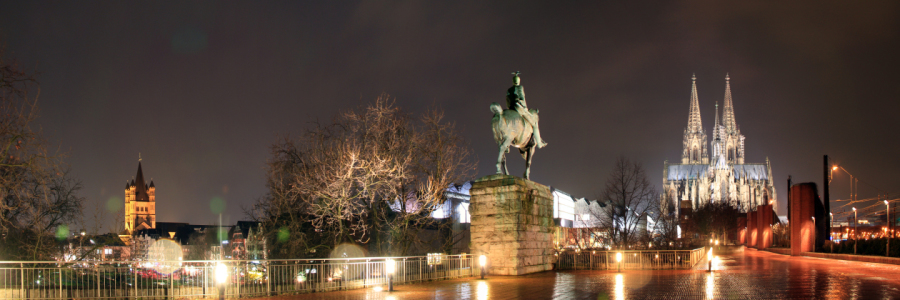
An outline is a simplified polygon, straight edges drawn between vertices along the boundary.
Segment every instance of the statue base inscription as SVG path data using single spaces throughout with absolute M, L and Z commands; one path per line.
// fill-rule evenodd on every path
M 486 255 L 488 259 L 488 273 L 492 275 L 520 275 L 551 270 L 553 257 L 552 232 L 554 225 L 552 212 L 553 206 L 553 197 L 549 187 L 524 179 L 507 175 L 491 175 L 477 179 L 470 190 L 471 238 L 470 248 L 473 255 Z

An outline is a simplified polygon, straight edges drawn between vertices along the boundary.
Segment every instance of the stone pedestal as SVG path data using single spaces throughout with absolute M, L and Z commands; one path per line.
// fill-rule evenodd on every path
M 752 211 L 747 213 L 747 245 L 749 247 L 756 248 L 757 246 L 758 229 L 757 225 L 758 217 L 756 211 Z
M 816 232 L 814 222 L 812 218 L 814 216 L 816 204 L 819 200 L 815 183 L 801 183 L 791 187 L 791 248 L 791 255 L 798 256 L 805 252 L 814 252 L 815 248 L 815 236 Z
M 486 255 L 488 259 L 488 273 L 494 275 L 520 275 L 551 270 L 553 254 L 552 243 L 553 221 L 552 217 L 553 199 L 550 189 L 546 186 L 517 177 L 506 175 L 491 175 L 477 179 L 470 190 L 471 238 L 470 248 L 473 255 Z
M 759 205 L 757 208 L 756 215 L 758 216 L 757 225 L 757 249 L 762 250 L 771 247 L 773 240 L 772 224 L 773 216 L 773 205 Z

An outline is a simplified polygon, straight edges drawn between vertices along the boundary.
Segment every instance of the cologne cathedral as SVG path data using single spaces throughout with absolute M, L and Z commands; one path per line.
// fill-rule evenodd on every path
M 772 178 L 771 166 L 767 158 L 765 163 L 745 163 L 745 139 L 736 123 L 730 85 L 730 77 L 726 75 L 726 87 L 721 122 L 719 116 L 719 108 L 717 102 L 715 121 L 712 131 L 712 139 L 707 146 L 707 133 L 702 126 L 696 82 L 696 76 L 692 77 L 692 85 L 688 125 L 684 131 L 682 159 L 680 163 L 665 162 L 663 173 L 663 185 L 662 206 L 665 212 L 678 214 L 681 209 L 696 209 L 708 203 L 722 201 L 728 202 L 745 212 L 770 202 L 774 205 L 776 196 Z

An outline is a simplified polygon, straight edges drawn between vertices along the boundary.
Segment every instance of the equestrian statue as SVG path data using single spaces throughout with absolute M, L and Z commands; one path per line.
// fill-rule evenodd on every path
M 541 138 L 538 123 L 538 109 L 528 109 L 525 99 L 524 87 L 520 85 L 521 80 L 518 71 L 513 73 L 513 86 L 508 89 L 506 97 L 508 109 L 503 110 L 501 106 L 495 102 L 489 106 L 494 115 L 492 121 L 494 137 L 499 146 L 499 153 L 497 165 L 497 174 L 509 175 L 506 166 L 506 155 L 509 151 L 510 146 L 518 148 L 526 163 L 524 178 L 530 180 L 530 169 L 532 158 L 536 149 L 545 147 L 547 143 Z

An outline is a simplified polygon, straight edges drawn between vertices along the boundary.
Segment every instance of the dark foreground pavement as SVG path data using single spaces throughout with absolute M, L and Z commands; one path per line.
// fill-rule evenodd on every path
M 486 280 L 464 279 L 395 286 L 394 292 L 365 289 L 263 298 L 284 300 L 289 299 L 441 299 L 900 299 L 900 266 L 788 256 L 750 250 L 742 254 L 722 257 L 714 266 L 715 271 L 710 273 L 705 270 L 625 271 L 621 273 L 606 271 L 573 271 L 547 272 L 523 276 L 489 276 Z

